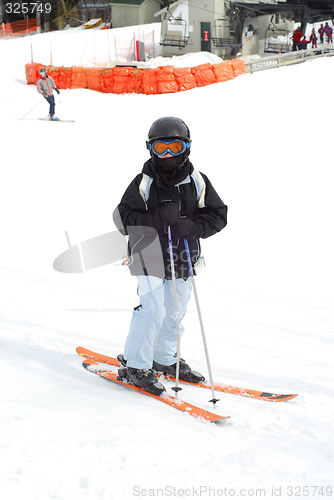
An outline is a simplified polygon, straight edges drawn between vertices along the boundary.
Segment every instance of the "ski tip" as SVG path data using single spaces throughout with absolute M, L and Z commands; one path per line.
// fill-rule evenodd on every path
M 267 393 L 263 392 L 260 396 L 261 399 L 269 401 L 277 402 L 282 401 L 280 402 L 287 401 L 288 401 L 297 397 L 299 395 L 297 394 L 279 394 Z
M 99 363 L 92 360 L 87 359 L 83 359 L 85 360 L 82 363 L 83 367 L 87 369 L 89 369 L 90 366 L 98 366 L 99 364 Z
M 219 418 L 214 420 L 210 420 L 209 419 L 210 423 L 216 424 L 219 424 L 223 422 L 227 421 L 232 417 L 230 416 L 223 416 Z

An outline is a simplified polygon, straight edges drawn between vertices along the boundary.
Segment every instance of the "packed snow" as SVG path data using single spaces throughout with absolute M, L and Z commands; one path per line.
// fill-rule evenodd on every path
M 331 83 L 334 73 L 334 58 L 326 58 L 239 77 L 231 81 L 170 95 L 114 95 L 85 90 L 64 90 L 56 99 L 56 115 L 76 123 L 53 123 L 38 120 L 49 111 L 34 87 L 25 83 L 25 64 L 31 61 L 31 43 L 35 62 L 49 64 L 51 44 L 54 65 L 78 65 L 86 42 L 93 36 L 92 31 L 75 30 L 0 41 L 1 157 L 1 289 L 0 346 L 1 396 L 0 471 L 1 497 L 5 499 L 46 500 L 113 500 L 139 498 L 287 498 L 301 496 L 324 499 L 333 496 L 333 320 L 333 165 L 331 147 L 333 140 Z M 287 403 L 269 403 L 221 393 L 213 411 L 210 391 L 184 385 L 181 399 L 231 418 L 216 425 L 198 420 L 143 395 L 107 381 L 85 370 L 75 350 L 79 345 L 113 356 L 122 352 L 133 308 L 137 305 L 136 281 L 122 265 L 110 265 L 81 274 L 61 274 L 53 270 L 53 260 L 67 248 L 66 230 L 72 245 L 115 229 L 111 216 L 123 193 L 149 155 L 144 144 L 152 121 L 167 114 L 180 117 L 189 125 L 193 141 L 190 161 L 207 175 L 229 208 L 228 225 L 222 232 L 202 242 L 206 270 L 196 278 L 214 379 L 226 383 L 263 391 L 300 394 Z M 190 299 L 181 354 L 194 369 L 208 374 L 194 297 Z M 179 65 L 194 65 L 213 61 L 204 53 L 184 56 Z M 108 36 L 101 30 L 95 38 Z

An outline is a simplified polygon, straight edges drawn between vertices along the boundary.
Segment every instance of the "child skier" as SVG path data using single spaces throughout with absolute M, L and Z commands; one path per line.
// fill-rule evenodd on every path
M 314 29 L 312 29 L 312 31 L 311 35 L 310 40 L 312 43 L 312 48 L 317 48 L 317 37 Z
M 47 71 L 44 67 L 40 71 L 41 78 L 37 81 L 37 90 L 48 102 L 50 106 L 49 109 L 49 113 L 50 119 L 56 121 L 60 119 L 55 116 L 55 102 L 53 92 L 53 88 L 60 95 L 60 90 L 56 86 L 52 78 L 47 75 Z
M 125 377 L 134 384 L 158 395 L 165 389 L 158 381 L 154 371 L 160 371 L 175 375 L 176 371 L 177 332 L 171 265 L 172 257 L 175 265 L 175 283 L 177 292 L 178 314 L 181 321 L 185 314 L 192 287 L 185 243 L 187 239 L 192 266 L 200 257 L 200 238 L 208 238 L 223 229 L 227 223 L 227 207 L 222 201 L 205 175 L 195 170 L 189 158 L 191 144 L 189 128 L 181 119 L 173 117 L 164 117 L 155 121 L 149 131 L 147 145 L 151 157 L 144 165 L 141 173 L 137 175 L 126 190 L 119 205 L 114 212 L 114 222 L 122 234 L 129 235 L 130 267 L 131 274 L 137 276 L 140 305 L 134 310 L 124 350 L 123 364 L 127 368 L 120 371 L 120 376 Z M 205 379 L 200 373 L 193 371 L 181 358 L 179 368 L 179 378 L 188 381 L 198 382 Z M 180 323 L 180 336 L 184 328 Z M 158 241 L 158 246 L 154 247 L 153 242 Z M 173 258 L 169 251 L 171 243 Z

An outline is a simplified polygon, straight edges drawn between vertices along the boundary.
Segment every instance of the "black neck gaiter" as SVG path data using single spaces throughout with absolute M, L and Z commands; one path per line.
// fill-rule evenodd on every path
M 152 158 L 154 163 L 156 167 L 156 170 L 164 183 L 168 185 L 175 185 L 181 182 L 189 175 L 190 171 L 190 163 L 188 159 L 189 153 L 187 149 L 182 155 L 169 158 L 160 158 L 154 154 L 152 154 Z

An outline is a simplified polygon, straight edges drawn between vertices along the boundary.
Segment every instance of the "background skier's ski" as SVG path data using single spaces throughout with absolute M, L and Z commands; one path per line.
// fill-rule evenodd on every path
M 73 123 L 76 121 L 74 120 L 69 120 L 59 119 L 55 119 L 51 120 L 50 118 L 39 118 L 39 120 L 54 122 L 69 122 Z

